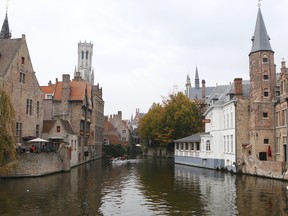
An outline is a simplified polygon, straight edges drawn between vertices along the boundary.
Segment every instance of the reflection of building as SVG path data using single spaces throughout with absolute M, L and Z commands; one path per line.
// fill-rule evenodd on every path
M 9 28 L 7 13 L 0 34 L 0 87 L 4 89 L 9 94 L 11 98 L 15 113 L 16 127 L 16 138 L 15 142 L 20 143 L 24 142 L 33 138 L 41 136 L 43 115 L 42 97 L 43 95 L 37 79 L 36 74 L 33 68 L 27 44 L 25 34 L 20 38 L 11 39 L 11 34 Z
M 220 172 L 215 172 L 214 170 L 204 169 L 176 164 L 174 174 L 175 183 L 177 188 L 185 188 L 182 192 L 185 199 L 185 203 L 190 201 L 191 205 L 196 205 L 197 202 L 201 202 L 196 206 L 203 206 L 203 210 L 200 212 L 194 214 L 196 215 L 237 215 L 238 211 L 237 210 L 236 198 L 238 197 L 236 191 L 236 176 L 230 175 L 224 175 Z M 189 194 L 189 192 L 193 191 L 193 194 Z M 221 208 L 217 208 L 216 206 L 221 206 Z M 196 200 L 188 200 L 193 198 Z M 194 198 L 197 197 L 198 199 Z

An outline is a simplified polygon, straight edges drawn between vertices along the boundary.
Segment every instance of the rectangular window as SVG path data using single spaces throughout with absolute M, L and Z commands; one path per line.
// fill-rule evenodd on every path
M 276 140 L 276 154 L 279 154 L 280 146 L 280 137 L 277 137 Z
M 127 140 L 125 139 L 127 138 L 123 137 L 122 136 L 121 141 L 125 142 Z
M 16 136 L 20 136 L 21 138 L 22 130 L 22 123 L 18 122 L 16 122 Z
M 233 135 L 230 135 L 230 142 L 231 146 L 230 150 L 231 148 L 231 153 L 234 153 L 234 145 L 233 147 L 234 144 L 233 139 Z
M 21 57 L 21 64 L 23 64 L 24 66 L 25 62 L 25 58 L 23 57 Z
M 195 151 L 194 150 L 194 143 L 191 143 L 191 150 Z
M 200 151 L 200 143 L 198 141 L 196 144 L 196 150 L 199 151 Z
M 224 136 L 224 152 L 226 152 L 226 136 Z
M 230 150 L 229 145 L 229 135 L 227 135 L 227 152 L 230 152 L 229 148 Z
M 36 137 L 39 137 L 40 135 L 40 126 L 38 125 L 36 125 Z
M 126 130 L 122 130 L 122 133 L 126 133 Z
M 278 112 L 280 111 L 276 112 L 276 127 L 279 127 L 280 125 L 280 112 Z
M 287 140 L 287 136 L 283 136 L 283 144 L 286 144 Z
M 229 127 L 233 128 L 233 112 L 230 113 L 231 126 Z
M 185 143 L 185 150 L 189 150 L 188 145 L 188 143 Z
M 268 113 L 267 112 L 263 112 L 263 118 L 268 118 Z
M 176 149 L 179 149 L 179 143 L 176 143 Z
M 284 109 L 283 112 L 283 118 L 284 126 L 287 126 L 287 109 Z
M 269 144 L 269 139 L 264 139 L 264 144 Z
M 268 91 L 265 91 L 264 93 L 264 97 L 268 97 L 269 95 Z
M 60 132 L 60 126 L 57 126 L 56 129 L 57 132 Z
M 31 99 L 27 99 L 26 104 L 26 114 L 32 116 L 32 100 Z
M 270 79 L 269 78 L 269 76 L 267 75 L 263 75 L 263 79 L 266 80 Z
M 37 117 L 39 117 L 40 111 L 40 104 L 38 100 L 37 102 Z
M 25 73 L 21 72 L 20 73 L 19 78 L 19 82 L 23 84 L 25 84 Z

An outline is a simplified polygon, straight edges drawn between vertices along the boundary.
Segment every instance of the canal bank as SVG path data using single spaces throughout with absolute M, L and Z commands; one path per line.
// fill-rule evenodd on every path
M 7 164 L 7 168 L 0 174 L 0 178 L 10 178 L 33 177 L 38 177 L 57 173 L 62 172 L 70 172 L 72 168 L 88 162 L 94 160 L 101 158 L 101 157 L 88 158 L 84 161 L 73 166 L 71 166 L 69 150 L 64 144 L 59 146 L 58 152 L 47 152 L 33 153 L 27 152 L 17 155 L 17 159 Z

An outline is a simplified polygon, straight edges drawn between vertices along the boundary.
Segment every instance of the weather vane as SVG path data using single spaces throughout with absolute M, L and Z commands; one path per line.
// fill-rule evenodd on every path
M 258 4 L 257 4 L 259 8 L 261 7 L 261 3 L 260 2 L 264 0 L 258 0 Z
M 6 0 L 6 12 L 8 10 L 9 0 Z

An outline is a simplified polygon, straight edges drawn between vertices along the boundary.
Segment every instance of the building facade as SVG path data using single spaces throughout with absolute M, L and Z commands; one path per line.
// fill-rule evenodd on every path
M 0 34 L 0 87 L 4 89 L 9 94 L 11 98 L 15 113 L 16 126 L 15 143 L 23 143 L 33 138 L 41 136 L 43 121 L 43 105 L 42 103 L 43 95 L 36 76 L 30 57 L 25 34 L 20 38 L 16 38 L 12 39 L 9 27 L 7 13 Z

